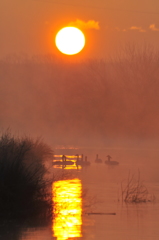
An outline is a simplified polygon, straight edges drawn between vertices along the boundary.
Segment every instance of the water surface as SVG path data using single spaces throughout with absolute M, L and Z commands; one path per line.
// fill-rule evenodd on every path
M 159 151 L 148 149 L 111 149 L 95 150 L 89 149 L 77 150 L 57 150 L 56 154 L 82 154 L 87 155 L 88 159 L 92 164 L 86 168 L 78 169 L 54 169 L 50 170 L 71 173 L 71 178 L 56 182 L 52 184 L 53 200 L 56 205 L 55 209 L 56 217 L 52 223 L 42 228 L 23 228 L 14 236 L 8 239 L 27 240 L 50 240 L 54 239 L 59 240 L 75 239 L 92 240 L 104 239 L 115 240 L 158 240 L 159 232 L 159 176 L 158 172 L 159 166 Z M 136 179 L 140 171 L 140 178 L 147 189 L 149 193 L 148 197 L 153 201 L 151 202 L 135 204 L 126 204 L 121 202 L 121 182 L 126 183 L 129 173 L 134 175 Z M 106 155 L 110 154 L 114 160 L 119 161 L 119 166 L 110 167 L 103 163 L 99 164 L 95 164 L 94 160 L 98 153 L 99 157 L 106 161 Z M 97 213 L 108 213 L 108 215 L 87 215 L 92 212 Z M 7 239 L 7 234 L 5 238 L 0 238 L 1 239 Z M 115 212 L 115 216 L 110 214 Z M 14 231 L 12 229 L 10 233 Z

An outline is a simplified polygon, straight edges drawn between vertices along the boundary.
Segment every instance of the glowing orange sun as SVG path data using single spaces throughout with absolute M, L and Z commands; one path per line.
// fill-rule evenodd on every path
M 73 55 L 78 53 L 84 48 L 85 44 L 85 37 L 82 31 L 79 29 L 75 27 L 64 27 L 56 34 L 55 41 L 56 46 L 60 52 L 64 53 L 62 54 Z

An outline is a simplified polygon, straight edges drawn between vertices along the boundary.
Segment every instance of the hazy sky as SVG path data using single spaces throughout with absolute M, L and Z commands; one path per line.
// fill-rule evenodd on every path
M 66 26 L 71 22 L 75 22 L 79 19 L 83 24 L 83 30 L 86 36 L 86 45 L 81 55 L 84 58 L 104 57 L 112 53 L 118 46 L 126 44 L 124 42 L 149 43 L 156 47 L 157 47 L 159 40 L 159 0 L 117 0 L 106 0 L 108 1 L 100 0 L 87 0 L 83 1 L 79 0 L 11 0 L 1 0 L 0 5 L 0 57 L 10 54 L 16 53 L 32 55 L 33 54 L 59 54 L 54 43 L 55 34 L 60 28 Z M 99 29 L 88 24 L 90 20 L 99 27 Z

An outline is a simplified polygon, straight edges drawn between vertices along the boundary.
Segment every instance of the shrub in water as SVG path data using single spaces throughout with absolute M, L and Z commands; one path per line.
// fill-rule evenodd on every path
M 149 194 L 147 189 L 143 183 L 140 179 L 140 172 L 138 172 L 138 177 L 139 178 L 135 179 L 133 174 L 132 176 L 129 171 L 127 182 L 124 186 L 122 182 L 121 185 L 121 189 L 122 197 L 122 201 L 128 203 L 144 203 L 152 201 L 152 197 L 150 198 Z

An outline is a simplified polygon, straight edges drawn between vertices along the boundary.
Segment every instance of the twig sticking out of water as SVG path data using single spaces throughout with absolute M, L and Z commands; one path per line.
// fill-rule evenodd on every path
M 116 215 L 116 213 L 112 212 L 114 213 L 110 213 L 96 212 L 89 212 L 91 213 L 87 213 L 85 214 L 92 215 Z
M 127 181 L 125 185 L 121 181 L 121 188 L 122 202 L 131 203 L 139 203 L 148 202 L 152 201 L 148 199 L 148 191 L 146 187 L 144 185 L 142 180 L 141 182 L 140 175 L 140 171 L 138 171 L 138 176 L 136 180 L 133 173 L 133 175 L 131 175 L 130 172 L 129 172 Z

